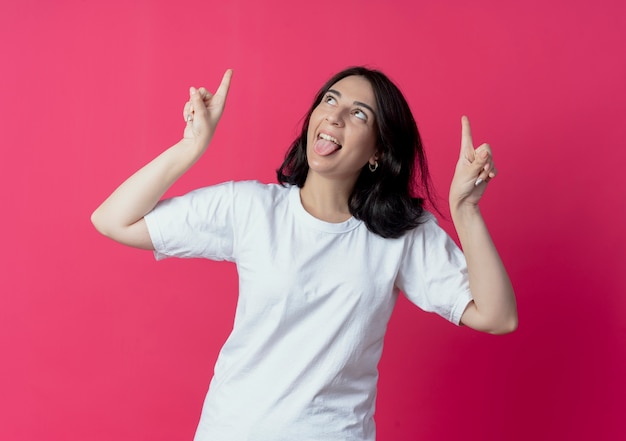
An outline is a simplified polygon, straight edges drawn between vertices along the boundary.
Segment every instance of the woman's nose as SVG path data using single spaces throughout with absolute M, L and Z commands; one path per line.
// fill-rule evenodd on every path
M 343 119 L 342 110 L 338 108 L 329 111 L 326 116 L 326 119 L 329 123 L 333 125 L 342 126 L 343 124 Z

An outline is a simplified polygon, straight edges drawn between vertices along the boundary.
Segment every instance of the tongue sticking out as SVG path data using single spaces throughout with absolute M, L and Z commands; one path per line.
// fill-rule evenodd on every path
M 321 156 L 327 156 L 340 149 L 340 146 L 330 141 L 323 139 L 318 139 L 314 145 L 314 149 L 315 153 Z

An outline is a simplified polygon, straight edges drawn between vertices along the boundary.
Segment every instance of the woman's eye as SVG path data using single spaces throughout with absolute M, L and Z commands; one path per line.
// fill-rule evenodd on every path
M 336 99 L 331 95 L 327 95 L 324 100 L 325 102 L 329 104 L 334 105 L 336 104 Z
M 356 109 L 358 110 L 355 110 L 354 114 L 356 117 L 365 121 L 367 121 L 367 114 L 361 110 L 360 109 Z

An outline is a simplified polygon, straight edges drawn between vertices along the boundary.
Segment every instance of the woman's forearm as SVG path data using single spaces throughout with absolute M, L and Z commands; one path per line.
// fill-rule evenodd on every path
M 125 244 L 136 246 L 131 235 L 132 227 L 154 208 L 157 203 L 174 182 L 194 164 L 202 154 L 202 149 L 195 146 L 193 140 L 184 139 L 165 151 L 135 173 L 119 186 L 93 213 L 91 219 L 97 230 L 104 235 Z
M 474 301 L 462 318 L 463 323 L 474 328 L 488 332 L 497 333 L 504 333 L 514 331 L 517 326 L 517 311 L 515 295 L 509 277 L 493 242 L 478 206 L 471 206 L 451 212 L 453 219 L 467 262 L 470 288 Z

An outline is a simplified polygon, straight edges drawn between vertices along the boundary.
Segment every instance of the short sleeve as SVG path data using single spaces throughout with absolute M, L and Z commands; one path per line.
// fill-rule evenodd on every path
M 465 309 L 472 298 L 470 293 L 467 266 L 464 254 L 450 237 L 438 224 L 434 216 L 429 213 L 427 221 L 410 232 L 410 236 L 405 253 L 396 282 L 398 287 L 410 301 L 425 311 L 436 313 L 453 323 L 458 324 Z
M 234 261 L 233 201 L 234 182 L 225 183 L 199 189 L 182 196 L 160 201 L 154 209 L 144 217 L 155 251 L 155 256 L 158 260 L 169 257 L 194 258 L 198 257 L 214 260 Z

